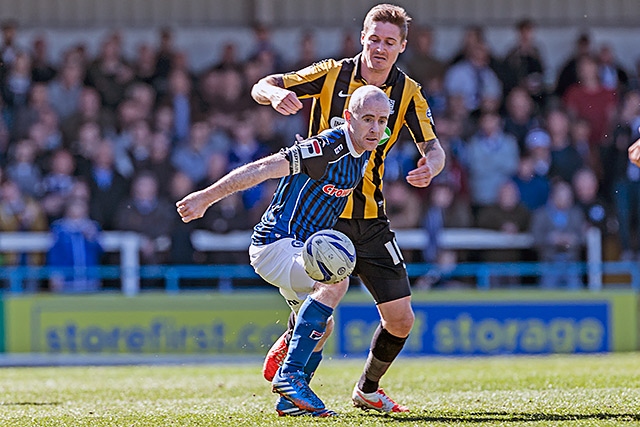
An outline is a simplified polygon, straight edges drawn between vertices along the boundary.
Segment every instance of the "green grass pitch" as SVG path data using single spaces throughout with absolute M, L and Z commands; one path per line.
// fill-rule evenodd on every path
M 261 376 L 260 363 L 154 366 L 18 368 L 0 368 L 0 427 L 43 426 L 295 426 L 318 425 L 347 426 L 509 426 L 640 426 L 640 353 L 590 356 L 507 357 L 470 358 L 399 358 L 381 383 L 389 395 L 412 410 L 409 414 L 384 415 L 358 410 L 351 405 L 350 394 L 364 360 L 324 360 L 311 385 L 329 408 L 339 411 L 340 417 L 325 419 L 292 417 L 278 418 L 273 408 L 275 397 L 266 381 Z

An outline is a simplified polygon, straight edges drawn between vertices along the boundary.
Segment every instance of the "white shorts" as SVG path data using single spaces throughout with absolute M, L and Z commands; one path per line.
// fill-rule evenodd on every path
M 301 254 L 303 249 L 303 242 L 290 238 L 284 238 L 267 245 L 249 245 L 250 262 L 256 273 L 269 283 L 277 287 L 293 311 L 297 313 L 301 304 L 313 290 L 315 282 L 305 272 Z

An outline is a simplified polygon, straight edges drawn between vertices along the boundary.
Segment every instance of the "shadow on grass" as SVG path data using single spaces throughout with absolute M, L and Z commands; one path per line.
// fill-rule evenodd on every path
M 0 406 L 52 406 L 61 405 L 61 402 L 0 402 Z
M 445 415 L 433 415 L 426 413 L 413 412 L 408 414 L 389 416 L 385 414 L 377 414 L 381 419 L 385 418 L 392 422 L 416 422 L 420 421 L 425 422 L 454 423 L 469 423 L 512 422 L 516 423 L 527 422 L 554 421 L 597 420 L 640 421 L 640 414 L 633 413 L 606 413 L 584 414 L 556 414 L 534 413 L 492 412 L 474 412 Z

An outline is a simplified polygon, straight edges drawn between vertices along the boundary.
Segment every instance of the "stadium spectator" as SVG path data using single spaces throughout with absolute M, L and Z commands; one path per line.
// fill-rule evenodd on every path
M 98 57 L 93 60 L 87 69 L 86 78 L 86 83 L 91 86 L 96 88 L 101 97 L 102 104 L 114 112 L 125 95 L 128 86 L 133 80 L 134 74 L 129 64 L 124 61 L 121 51 L 121 41 L 117 32 L 105 37 Z
M 15 109 L 7 107 L 7 112 L 9 116 L 10 130 L 11 139 L 15 140 L 28 137 L 29 128 L 40 119 L 40 115 L 52 109 L 49 101 L 47 85 L 43 83 L 34 83 L 30 89 L 27 104 Z
M 551 163 L 551 139 L 546 130 L 539 128 L 535 128 L 530 131 L 525 138 L 525 149 L 534 162 L 534 171 L 537 175 L 547 177 Z
M 31 71 L 31 76 L 33 83 L 37 82 L 48 83 L 57 75 L 57 70 L 51 61 L 48 45 L 47 38 L 45 35 L 38 35 L 33 39 L 31 53 L 32 60 Z
M 629 77 L 623 66 L 619 63 L 615 55 L 614 49 L 612 45 L 604 42 L 600 47 L 597 54 L 598 68 L 601 83 L 603 87 L 621 94 L 626 92 L 629 88 Z
M 47 231 L 49 228 L 47 221 L 46 215 L 38 202 L 34 199 L 22 193 L 16 182 L 5 176 L 3 180 L 0 184 L 0 231 L 7 232 L 34 231 Z M 41 265 L 44 261 L 41 253 L 6 253 L 3 258 L 5 265 L 18 266 L 29 266 Z M 37 284 L 32 282 L 27 283 L 28 290 L 32 291 L 36 290 Z
M 619 250 L 616 236 L 619 225 L 611 205 L 604 198 L 599 195 L 599 182 L 595 173 L 591 170 L 587 168 L 582 168 L 575 173 L 573 177 L 572 184 L 577 206 L 581 209 L 589 226 L 596 227 L 600 230 L 602 241 L 604 259 L 615 259 Z
M 565 111 L 561 109 L 553 109 L 547 113 L 546 120 L 547 129 L 551 140 L 551 162 L 548 175 L 550 179 L 558 178 L 571 183 L 575 173 L 583 167 L 584 163 L 583 159 L 573 142 L 570 133 L 570 123 L 569 118 Z
M 444 83 L 445 90 L 448 96 L 459 95 L 463 97 L 465 105 L 468 111 L 473 112 L 481 108 L 483 101 L 490 100 L 501 100 L 502 90 L 502 85 L 497 75 L 490 67 L 490 62 L 489 50 L 485 44 L 481 43 L 471 50 L 465 58 L 453 65 L 446 71 Z
M 301 33 L 300 40 L 299 51 L 297 56 L 297 60 L 288 66 L 289 69 L 300 69 L 316 62 L 321 59 L 317 53 L 317 45 L 315 36 L 313 32 L 308 30 L 306 30 Z
M 266 74 L 271 74 L 283 71 L 284 67 L 284 60 L 281 54 L 272 39 L 272 30 L 266 25 L 261 23 L 257 23 L 252 27 L 253 37 L 253 45 L 249 57 L 250 60 L 259 60 L 265 67 Z
M 37 148 L 34 142 L 29 139 L 22 139 L 13 144 L 10 157 L 6 166 L 5 175 L 16 183 L 22 193 L 31 197 L 37 198 L 41 196 L 42 172 L 40 166 L 36 163 L 37 153 Z
M 173 150 L 178 143 L 174 127 L 174 114 L 171 105 L 166 104 L 162 104 L 157 106 L 154 111 L 152 125 L 154 132 L 163 133 L 171 143 L 171 149 Z
M 10 67 L 16 59 L 19 53 L 24 50 L 18 44 L 16 40 L 18 29 L 18 22 L 12 19 L 8 19 L 3 21 L 0 28 L 2 35 L 2 43 L 0 46 L 0 62 L 3 72 L 6 67 Z
M 541 121 L 538 116 L 536 106 L 531 97 L 524 88 L 519 86 L 512 89 L 508 94 L 505 101 L 504 124 L 504 131 L 512 135 L 516 138 L 520 152 L 524 152 L 526 135 L 533 129 L 541 126 Z
M 227 152 L 227 167 L 229 171 L 238 167 L 243 164 L 249 163 L 265 156 L 271 152 L 266 147 L 261 145 L 256 135 L 256 130 L 252 120 L 252 116 L 248 111 L 244 116 L 240 118 L 233 129 L 232 140 Z M 268 186 L 260 184 L 248 189 L 241 194 L 244 207 L 247 211 L 251 211 L 256 208 L 262 211 L 263 206 L 260 205 L 260 201 L 266 197 L 268 197 L 265 191 Z
M 544 82 L 545 72 L 545 68 L 541 53 L 535 39 L 535 23 L 530 19 L 522 19 L 516 25 L 518 37 L 516 44 L 506 53 L 504 60 L 504 75 L 502 79 L 504 86 L 504 92 L 508 93 L 514 88 L 518 86 L 525 88 L 528 94 L 534 99 L 539 107 L 544 107 L 546 100 L 546 92 Z
M 303 134 L 306 123 L 300 123 L 297 116 L 289 117 L 285 117 L 276 113 L 273 109 L 268 108 L 258 107 L 250 110 L 251 120 L 255 131 L 256 137 L 260 145 L 270 152 L 274 152 L 285 147 L 291 142 L 285 138 L 285 135 L 290 135 Z
M 475 214 L 480 207 L 494 204 L 497 200 L 499 187 L 517 171 L 519 156 L 517 143 L 514 137 L 502 131 L 501 117 L 494 113 L 485 113 L 480 117 L 479 130 L 469 141 L 467 148 L 466 158 L 469 175 L 470 191 L 472 207 Z
M 473 51 L 479 47 L 488 49 L 484 28 L 477 25 L 472 25 L 465 28 L 464 30 L 460 47 L 454 54 L 453 54 L 448 66 L 452 66 L 470 57 Z M 490 68 L 498 75 L 500 75 L 502 67 L 499 60 L 489 50 L 488 53 Z
M 198 115 L 198 109 L 192 93 L 192 82 L 188 73 L 183 70 L 175 69 L 169 74 L 167 80 L 167 91 L 163 98 L 159 99 L 161 104 L 170 105 L 173 111 L 173 132 L 177 141 L 184 142 L 189 136 L 189 128 Z
M 433 50 L 434 44 L 434 33 L 432 28 L 424 26 L 412 29 L 413 34 L 412 43 L 408 47 L 406 53 L 408 57 L 401 60 L 407 68 L 407 72 L 426 88 L 430 86 L 430 82 L 434 79 L 443 79 L 445 74 L 446 68 L 445 62 L 436 57 Z
M 583 56 L 577 63 L 579 82 L 569 86 L 563 97 L 563 102 L 572 119 L 583 118 L 589 122 L 590 132 L 589 139 L 590 157 L 590 166 L 597 171 L 602 171 L 602 166 L 599 152 L 602 145 L 611 143 L 606 139 L 610 138 L 610 130 L 616 109 L 617 103 L 617 93 L 601 85 L 596 61 L 590 56 Z
M 16 52 L 15 58 L 11 63 L 3 82 L 2 91 L 2 95 L 5 105 L 14 112 L 27 105 L 30 89 L 32 85 L 31 74 L 31 59 L 28 53 L 23 51 Z
M 141 118 L 148 121 L 151 120 L 156 101 L 156 90 L 150 85 L 143 82 L 134 82 L 127 88 L 126 97 L 135 101 Z
M 395 229 L 413 229 L 418 227 L 423 214 L 420 199 L 418 195 L 407 183 L 402 180 L 390 180 L 385 183 L 384 192 L 387 216 Z
M 183 224 L 179 215 L 173 215 L 174 224 L 172 227 L 169 237 L 171 242 L 167 262 L 173 264 L 177 264 L 181 265 L 197 263 L 198 261 L 205 262 L 208 261 L 202 257 L 198 258 L 195 250 L 191 241 L 191 234 L 198 224 L 196 223 Z M 159 186 L 160 190 L 164 190 L 162 194 L 168 196 L 167 200 L 179 200 L 197 189 L 195 185 L 188 175 L 181 172 L 174 172 L 170 178 L 166 190 Z
M 109 139 L 104 139 L 97 144 L 95 150 L 92 154 L 90 167 L 82 178 L 89 184 L 91 197 L 90 202 L 90 217 L 98 222 L 103 230 L 112 230 L 116 229 L 115 216 L 119 205 L 129 192 L 129 181 L 116 170 L 114 162 L 114 149 L 113 144 Z
M 48 84 L 49 99 L 54 110 L 62 122 L 63 121 L 78 111 L 80 95 L 83 87 L 84 74 L 85 74 L 84 66 L 79 60 L 66 60 L 63 64 L 56 78 Z
M 173 30 L 168 27 L 159 28 L 158 35 L 159 42 L 156 53 L 156 60 L 155 69 L 156 77 L 154 80 L 154 86 L 159 95 L 162 96 L 167 93 L 169 84 L 168 82 L 170 73 L 174 70 L 175 66 L 174 61 L 176 50 L 174 43 L 175 39 Z
M 473 226 L 473 220 L 468 204 L 464 199 L 456 198 L 456 184 L 445 177 L 434 181 L 428 191 L 429 195 L 428 202 L 421 224 L 427 235 L 428 239 L 428 243 L 423 252 L 423 257 L 426 262 L 431 263 L 437 263 L 443 250 L 441 244 L 441 237 L 442 233 L 445 228 L 461 228 Z
M 69 116 L 62 120 L 60 126 L 62 133 L 65 146 L 68 146 L 78 139 L 79 128 L 86 122 L 94 122 L 98 125 L 100 133 L 105 136 L 112 137 L 116 134 L 116 126 L 114 113 L 109 110 L 102 107 L 99 95 L 95 88 L 88 86 L 84 86 L 79 94 L 77 111 Z
M 451 281 L 450 273 L 454 269 L 462 255 L 458 251 L 442 248 L 442 234 L 446 228 L 455 227 L 468 227 L 472 225 L 471 211 L 465 201 L 456 198 L 456 185 L 441 174 L 431 184 L 428 191 L 429 195 L 428 204 L 424 216 L 421 221 L 421 226 L 427 236 L 427 244 L 423 250 L 423 259 L 431 265 L 426 274 L 416 280 L 415 287 L 421 289 L 430 289 L 436 287 L 449 287 L 457 283 Z
M 228 41 L 223 44 L 219 58 L 220 59 L 207 70 L 209 71 L 213 70 L 218 71 L 228 70 L 231 69 L 239 71 L 243 68 L 243 63 L 240 58 L 238 51 L 238 47 L 236 43 L 232 41 Z
M 592 55 L 591 48 L 591 39 L 589 33 L 583 33 L 578 36 L 575 42 L 574 50 L 572 54 L 561 67 L 557 77 L 554 93 L 557 97 L 561 98 L 564 97 L 565 93 L 570 86 L 577 83 L 579 79 L 577 70 L 579 60 L 584 56 Z
M 138 119 L 131 125 L 127 140 L 120 140 L 120 145 L 116 147 L 119 151 L 118 156 L 121 162 L 121 167 L 133 174 L 138 171 L 144 168 L 149 161 L 153 134 L 149 122 L 144 119 Z
M 546 177 L 538 175 L 535 171 L 535 162 L 532 156 L 526 153 L 521 156 L 519 160 L 517 173 L 511 178 L 517 185 L 522 203 L 531 211 L 538 209 L 547 203 L 550 190 L 550 182 Z
M 115 214 L 115 227 L 120 230 L 139 232 L 142 238 L 141 247 L 141 262 L 147 264 L 159 264 L 167 261 L 171 234 L 175 225 L 175 213 L 173 207 L 166 199 L 160 198 L 157 178 L 151 172 L 143 171 L 134 177 L 131 186 L 130 196 L 120 203 Z
M 159 183 L 159 190 L 162 197 L 169 198 L 169 193 L 173 179 L 176 170 L 171 161 L 171 143 L 165 134 L 156 131 L 151 137 L 149 149 L 149 155 L 146 162 L 139 167 L 144 170 L 148 170 L 155 174 Z
M 90 172 L 92 159 L 96 150 L 102 139 L 99 126 L 95 121 L 87 121 L 82 124 L 77 132 L 78 136 L 76 140 L 73 140 L 69 147 L 70 152 L 73 154 L 74 160 L 76 166 L 75 175 L 80 176 L 87 176 Z
M 563 285 L 570 290 L 578 290 L 581 286 L 579 270 L 575 263 L 579 261 L 586 224 L 584 216 L 580 208 L 575 204 L 570 184 L 560 180 L 552 186 L 549 203 L 534 212 L 531 225 L 531 232 L 534 238 L 534 243 L 541 261 L 551 263 L 544 270 L 541 276 L 540 287 L 544 289 L 557 289 Z
M 357 32 L 355 32 L 351 29 L 345 29 L 342 33 L 341 40 L 340 38 L 339 48 L 333 58 L 346 58 L 355 56 L 359 51 L 359 37 L 356 37 Z
M 206 176 L 209 159 L 215 153 L 219 152 L 213 143 L 211 136 L 211 129 L 209 123 L 205 121 L 196 121 L 191 127 L 188 140 L 178 145 L 172 153 L 171 161 L 176 169 L 188 175 L 193 182 L 198 183 L 202 181 Z
M 76 179 L 73 174 L 75 170 L 75 164 L 73 156 L 68 150 L 61 148 L 52 153 L 50 171 L 42 178 L 42 197 L 40 202 L 47 216 L 49 224 L 63 216 L 65 209 L 67 203 Z
M 60 130 L 59 119 L 57 115 L 53 109 L 46 109 L 39 114 L 38 120 L 29 127 L 28 133 L 28 137 L 36 144 L 38 156 L 38 160 L 40 163 L 43 171 L 47 172 L 49 168 L 49 159 L 53 151 L 63 148 L 63 138 Z
M 146 84 L 151 86 L 155 86 L 157 77 L 156 69 L 157 61 L 157 53 L 151 45 L 147 43 L 140 43 L 137 48 L 137 54 L 135 60 L 132 65 L 134 74 L 134 80 L 137 82 Z
M 52 292 L 72 293 L 85 292 L 94 292 L 100 289 L 100 279 L 97 268 L 101 263 L 103 249 L 99 241 L 101 231 L 97 222 L 89 218 L 89 208 L 86 199 L 69 199 L 66 205 L 64 216 L 52 223 L 51 230 L 53 237 L 53 244 L 47 254 L 47 264 L 52 270 L 49 282 L 49 287 Z
M 479 212 L 476 224 L 478 227 L 483 228 L 500 231 L 504 233 L 512 235 L 529 231 L 531 213 L 521 202 L 517 185 L 512 181 L 506 181 L 500 186 L 497 202 L 493 205 L 482 208 Z M 524 257 L 520 250 L 506 249 L 508 250 L 498 250 L 482 251 L 480 255 L 480 259 L 485 262 L 515 262 L 523 260 Z M 521 284 L 521 279 L 516 276 L 510 274 L 501 276 L 492 276 L 492 281 L 491 285 L 495 286 L 504 287 L 515 286 Z

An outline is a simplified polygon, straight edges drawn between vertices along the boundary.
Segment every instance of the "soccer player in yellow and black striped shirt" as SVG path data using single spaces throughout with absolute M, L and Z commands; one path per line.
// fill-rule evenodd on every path
M 342 215 L 335 228 L 351 238 L 357 250 L 357 264 L 354 273 L 359 276 L 374 298 L 381 317 L 381 323 L 374 334 L 364 371 L 353 392 L 352 398 L 356 406 L 386 412 L 405 412 L 407 408 L 395 403 L 379 389 L 379 381 L 403 347 L 413 325 L 414 315 L 411 306 L 410 285 L 402 256 L 386 217 L 382 192 L 382 180 L 386 155 L 396 142 L 403 125 L 408 128 L 421 154 L 416 168 L 408 173 L 407 182 L 416 187 L 426 187 L 444 166 L 445 155 L 436 137 L 430 110 L 420 85 L 395 66 L 398 56 L 405 50 L 410 19 L 403 8 L 388 4 L 381 4 L 372 8 L 365 18 L 361 35 L 362 52 L 353 58 L 339 60 L 327 59 L 298 71 L 267 76 L 254 85 L 251 95 L 258 103 L 271 106 L 283 115 L 296 114 L 302 107 L 301 98 L 313 98 L 310 128 L 310 134 L 341 124 L 343 111 L 348 106 L 350 94 L 357 88 L 368 83 L 379 87 L 389 96 L 391 111 L 388 124 L 390 138 L 382 141 L 372 154 L 362 181 L 352 194 Z M 294 328 L 274 344 L 265 361 L 265 372 L 269 371 L 287 349 L 287 336 L 295 335 Z M 310 359 L 311 365 L 304 370 L 311 375 L 320 361 L 322 339 Z

